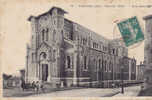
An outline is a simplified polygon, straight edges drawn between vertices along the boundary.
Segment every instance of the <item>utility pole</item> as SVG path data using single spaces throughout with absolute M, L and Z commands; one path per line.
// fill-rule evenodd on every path
M 124 72 L 123 74 L 124 69 L 124 65 L 125 61 L 124 63 L 125 59 L 124 61 L 125 57 L 121 57 L 123 58 L 120 58 L 119 63 L 120 63 L 121 75 L 120 73 L 121 77 L 121 92 L 123 95 L 124 91 L 124 87 L 123 83 L 124 85 L 124 79 L 123 81 L 124 77 L 123 76 Z
M 121 71 L 121 93 L 124 94 L 124 86 L 123 83 L 124 85 L 123 77 L 123 73 L 124 75 L 123 70 L 123 66 L 122 64 Z

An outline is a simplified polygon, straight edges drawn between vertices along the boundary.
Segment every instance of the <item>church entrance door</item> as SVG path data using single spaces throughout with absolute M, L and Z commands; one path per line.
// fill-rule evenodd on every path
M 42 81 L 47 81 L 48 75 L 48 64 L 42 64 Z

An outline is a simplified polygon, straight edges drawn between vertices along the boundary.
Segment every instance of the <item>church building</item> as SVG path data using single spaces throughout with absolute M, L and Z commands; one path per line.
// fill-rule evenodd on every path
M 32 34 L 30 43 L 27 45 L 26 66 L 26 71 L 25 78 L 27 82 L 38 81 L 42 81 L 50 83 L 54 86 L 58 85 L 67 86 L 67 87 L 72 86 L 81 86 L 85 85 L 86 86 L 92 84 L 92 85 L 101 84 L 102 87 L 109 87 L 112 82 L 116 81 L 121 79 L 121 66 L 120 61 L 123 57 L 127 57 L 129 61 L 134 63 L 132 67 L 126 67 L 126 72 L 124 73 L 127 81 L 129 78 L 129 72 L 131 68 L 136 69 L 136 59 L 128 57 L 128 50 L 124 44 L 118 39 L 108 39 L 88 29 L 83 26 L 76 23 L 64 17 L 64 14 L 67 14 L 67 12 L 60 8 L 56 7 L 52 7 L 49 11 L 42 14 L 38 16 L 30 16 L 28 19 L 31 24 Z M 129 66 L 129 62 L 128 65 Z

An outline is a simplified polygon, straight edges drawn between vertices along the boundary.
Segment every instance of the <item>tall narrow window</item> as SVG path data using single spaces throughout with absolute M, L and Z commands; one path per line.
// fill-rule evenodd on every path
M 48 27 L 46 30 L 46 40 L 47 42 L 49 38 L 48 31 Z
M 45 30 L 43 28 L 42 33 L 42 41 L 44 41 L 45 34 Z
M 102 60 L 102 72 L 104 68 L 104 60 Z
M 71 64 L 70 66 L 71 63 L 70 56 L 67 56 L 67 68 L 71 68 Z
M 34 62 L 34 53 L 32 53 L 32 62 Z
M 53 34 L 53 41 L 55 41 L 55 39 L 56 31 L 54 29 Z
M 73 40 L 73 33 L 71 32 L 69 33 L 70 37 L 69 36 L 70 40 Z
M 95 66 L 94 70 L 96 73 L 96 60 L 94 58 L 94 68 Z
M 49 30 L 49 29 L 47 27 L 46 32 L 47 34 Z
M 62 29 L 61 34 L 63 37 L 64 35 L 64 33 Z
M 107 71 L 107 62 L 105 60 L 105 69 L 103 70 Z
M 93 41 L 93 48 L 95 48 L 95 43 Z
M 52 51 L 50 49 L 49 53 L 49 57 L 52 62 L 52 56 L 53 58 Z
M 52 56 L 53 60 L 54 62 L 56 58 L 55 56 L 56 54 L 56 50 L 53 50 L 53 55 L 52 53 L 53 57 Z
M 48 37 L 49 39 L 48 34 L 48 33 L 46 33 L 46 41 L 48 41 Z
M 110 61 L 109 66 L 109 72 L 113 71 L 112 70 L 112 63 Z
M 115 49 L 113 49 L 113 54 L 115 54 Z
M 85 56 L 84 56 L 84 69 L 87 69 L 87 63 L 86 65 L 87 61 L 87 57 Z
M 101 69 L 101 59 L 99 59 L 99 69 Z
M 98 47 L 98 42 L 97 44 L 97 49 Z

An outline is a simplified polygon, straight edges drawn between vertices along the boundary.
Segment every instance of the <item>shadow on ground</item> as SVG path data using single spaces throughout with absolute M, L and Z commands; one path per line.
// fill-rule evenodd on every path
M 138 95 L 139 96 L 152 96 L 152 88 L 148 88 L 148 89 L 143 90 L 142 89 Z

